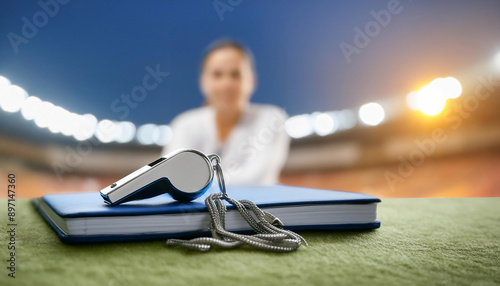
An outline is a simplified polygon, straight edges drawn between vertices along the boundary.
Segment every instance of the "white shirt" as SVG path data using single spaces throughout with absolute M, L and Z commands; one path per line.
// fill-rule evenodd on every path
M 274 105 L 250 103 L 224 143 L 220 143 L 218 139 L 215 117 L 215 111 L 210 105 L 186 111 L 174 118 L 170 125 L 173 133 L 172 139 L 164 148 L 162 154 L 167 154 L 181 148 L 191 148 L 201 151 L 207 155 L 215 153 L 221 157 L 221 164 L 226 184 L 231 185 L 246 185 L 269 184 L 277 183 L 280 172 L 287 158 L 289 149 L 290 139 L 285 130 L 284 124 L 288 116 L 284 110 Z

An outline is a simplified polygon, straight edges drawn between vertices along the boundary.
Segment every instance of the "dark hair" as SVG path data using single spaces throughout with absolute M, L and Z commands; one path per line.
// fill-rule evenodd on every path
M 243 44 L 235 40 L 227 38 L 223 38 L 213 42 L 204 50 L 200 67 L 200 73 L 202 72 L 206 61 L 209 56 L 214 52 L 224 48 L 232 48 L 236 49 L 242 53 L 247 57 L 250 62 L 251 68 L 255 73 L 255 62 L 253 54 L 250 49 Z

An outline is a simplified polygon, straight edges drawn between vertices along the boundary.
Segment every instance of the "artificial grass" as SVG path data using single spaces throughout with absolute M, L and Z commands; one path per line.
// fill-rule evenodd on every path
M 309 246 L 301 246 L 297 252 L 284 254 L 259 252 L 246 247 L 233 250 L 214 249 L 207 253 L 196 253 L 177 248 L 167 248 L 162 240 L 139 242 L 67 245 L 62 243 L 55 233 L 36 211 L 29 199 L 16 199 L 16 217 L 18 225 L 16 246 L 16 278 L 7 277 L 8 270 L 2 266 L 0 285 L 206 285 L 231 285 L 246 284 L 269 285 L 399 285 L 415 284 L 426 285 L 500 285 L 500 198 L 468 198 L 434 199 L 384 199 L 379 206 L 379 215 L 382 225 L 380 229 L 360 232 L 299 232 L 307 239 Z M 8 253 L 6 199 L 1 201 L 1 260 L 7 265 Z

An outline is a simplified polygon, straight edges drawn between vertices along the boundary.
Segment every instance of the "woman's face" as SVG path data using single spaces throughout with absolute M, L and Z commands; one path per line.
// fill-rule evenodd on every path
M 224 47 L 211 53 L 205 61 L 200 80 L 201 90 L 204 95 L 208 100 L 209 104 L 218 110 L 225 111 L 242 110 L 248 102 L 255 86 L 255 77 L 249 59 L 238 49 L 231 47 Z

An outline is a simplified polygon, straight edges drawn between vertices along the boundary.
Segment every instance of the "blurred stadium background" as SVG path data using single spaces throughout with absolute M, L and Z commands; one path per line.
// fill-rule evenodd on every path
M 222 36 L 234 37 L 249 45 L 256 55 L 259 87 L 252 101 L 279 105 L 291 115 L 284 127 L 292 138 L 291 150 L 280 180 L 283 184 L 369 193 L 381 197 L 479 197 L 500 195 L 500 32 L 500 1 L 460 1 L 441 3 L 426 1 L 362 1 L 336 2 L 320 1 L 234 2 L 222 15 L 215 1 L 122 1 L 82 1 L 59 2 L 53 1 L 4 1 L 0 3 L 0 146 L 0 178 L 13 171 L 18 177 L 18 197 L 32 197 L 59 192 L 97 191 L 161 155 L 161 147 L 174 136 L 167 124 L 177 113 L 199 106 L 203 102 L 197 86 L 198 65 L 204 46 Z M 150 69 L 158 68 L 169 75 L 158 81 L 158 86 L 125 113 L 112 103 L 124 94 L 131 93 Z M 346 53 L 346 46 L 354 49 Z

